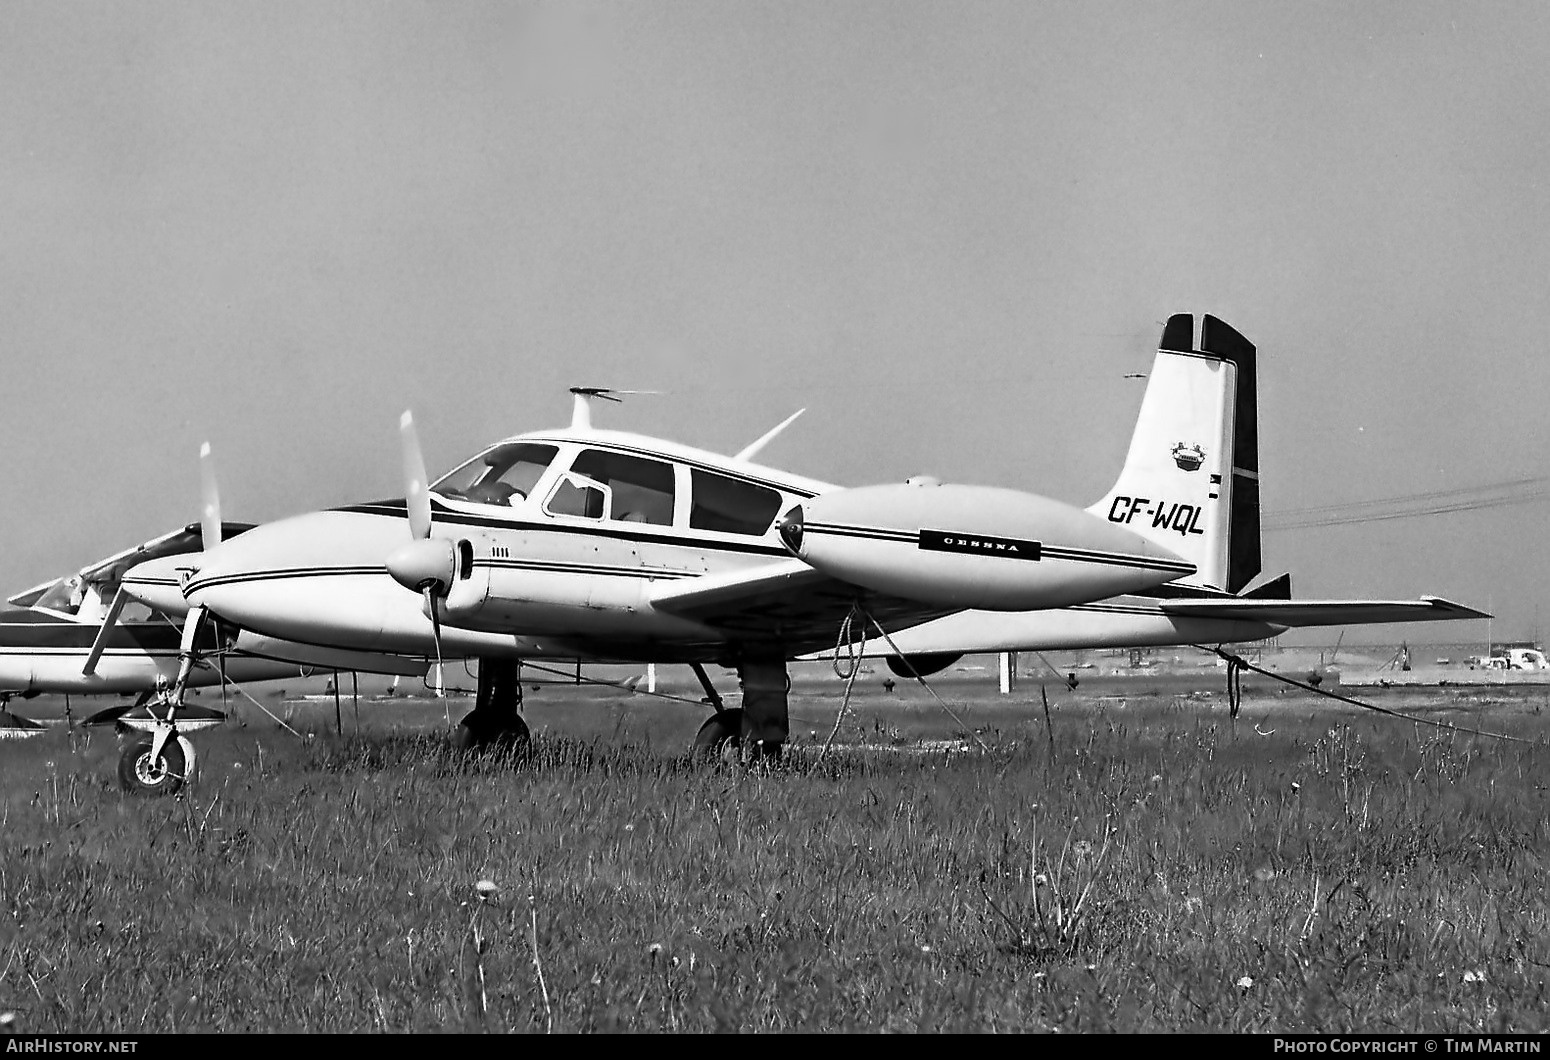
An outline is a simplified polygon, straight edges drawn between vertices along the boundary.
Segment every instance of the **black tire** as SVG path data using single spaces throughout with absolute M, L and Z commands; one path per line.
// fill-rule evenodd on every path
M 452 735 L 452 745 L 455 750 L 469 752 L 496 750 L 508 750 L 515 754 L 525 752 L 531 744 L 531 732 L 521 717 L 512 717 L 498 727 L 492 727 L 471 711 L 455 728 Z
M 735 759 L 740 752 L 743 711 L 735 708 L 720 711 L 712 715 L 701 727 L 694 738 L 691 755 L 696 762 L 711 762 Z
M 186 762 L 183 750 L 175 738 L 166 741 L 157 760 L 151 761 L 152 740 L 147 737 L 132 742 L 121 755 L 118 765 L 118 775 L 122 788 L 128 793 L 152 796 L 162 796 L 174 794 L 182 788 L 185 782 Z

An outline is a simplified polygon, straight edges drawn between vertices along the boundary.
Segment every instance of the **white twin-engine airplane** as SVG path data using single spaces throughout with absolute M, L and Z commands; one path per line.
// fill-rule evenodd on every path
M 356 504 L 260 525 L 183 562 L 185 658 L 192 658 L 209 615 L 252 634 L 321 649 L 479 658 L 479 698 L 458 733 L 463 745 L 523 737 L 519 660 L 552 657 L 688 663 L 716 708 L 696 739 L 697 750 L 736 742 L 749 752 L 777 752 L 787 738 L 787 661 L 835 650 L 840 630 L 912 672 L 929 673 L 962 654 L 992 651 L 1234 642 L 1263 639 L 1295 626 L 1476 618 L 1483 613 L 1445 601 L 1290 601 L 1288 576 L 1244 593 L 1260 569 L 1255 349 L 1227 324 L 1205 315 L 1197 342 L 1191 315 L 1168 320 L 1125 465 L 1112 491 L 1086 511 L 1027 492 L 929 481 L 846 489 L 757 465 L 751 459 L 774 431 L 732 458 L 634 434 L 592 428 L 592 402 L 609 392 L 580 388 L 570 428 L 519 435 L 495 445 L 428 486 L 411 418 L 402 421 L 407 498 Z M 702 668 L 709 661 L 736 668 L 742 685 L 741 709 L 726 709 Z

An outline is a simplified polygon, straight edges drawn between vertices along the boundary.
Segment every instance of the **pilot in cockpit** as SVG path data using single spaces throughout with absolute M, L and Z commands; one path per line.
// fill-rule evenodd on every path
M 509 443 L 492 449 L 445 476 L 432 487 L 432 491 L 442 496 L 490 505 L 511 506 L 523 503 L 558 451 L 554 446 L 530 443 Z

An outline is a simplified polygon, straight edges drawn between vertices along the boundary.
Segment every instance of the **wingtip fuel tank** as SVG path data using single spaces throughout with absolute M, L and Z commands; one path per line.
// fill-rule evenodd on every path
M 945 607 L 1016 611 L 1064 606 L 1143 590 L 1192 574 L 1196 568 L 1165 548 L 1070 505 L 1041 496 L 1006 488 L 926 483 L 870 486 L 821 494 L 788 511 L 781 521 L 781 539 L 794 554 L 832 577 L 869 589 Z

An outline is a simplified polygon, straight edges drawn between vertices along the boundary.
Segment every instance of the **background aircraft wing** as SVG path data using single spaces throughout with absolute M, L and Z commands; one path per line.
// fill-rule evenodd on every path
M 1436 621 L 1491 617 L 1487 613 L 1434 596 L 1423 596 L 1415 601 L 1342 600 L 1207 599 L 1165 600 L 1159 605 L 1164 613 L 1183 617 L 1232 619 L 1261 622 L 1288 627 Z
M 76 574 L 54 579 L 10 597 L 8 602 L 18 607 L 53 606 L 53 601 L 43 601 L 43 597 L 56 587 L 73 581 L 77 584 L 104 586 L 111 591 L 129 568 L 153 559 L 203 551 L 203 534 L 199 524 L 190 524 L 85 566 Z M 252 528 L 254 524 L 236 523 L 222 523 L 223 540 Z
M 656 608 L 721 629 L 730 640 L 775 646 L 787 656 L 834 648 L 841 625 L 854 603 L 860 603 L 891 633 L 956 611 L 874 592 L 823 574 L 799 559 L 791 558 L 736 572 L 712 575 L 662 584 L 651 597 Z M 869 624 L 864 631 L 869 640 L 879 636 Z M 856 640 L 864 630 L 856 628 Z

